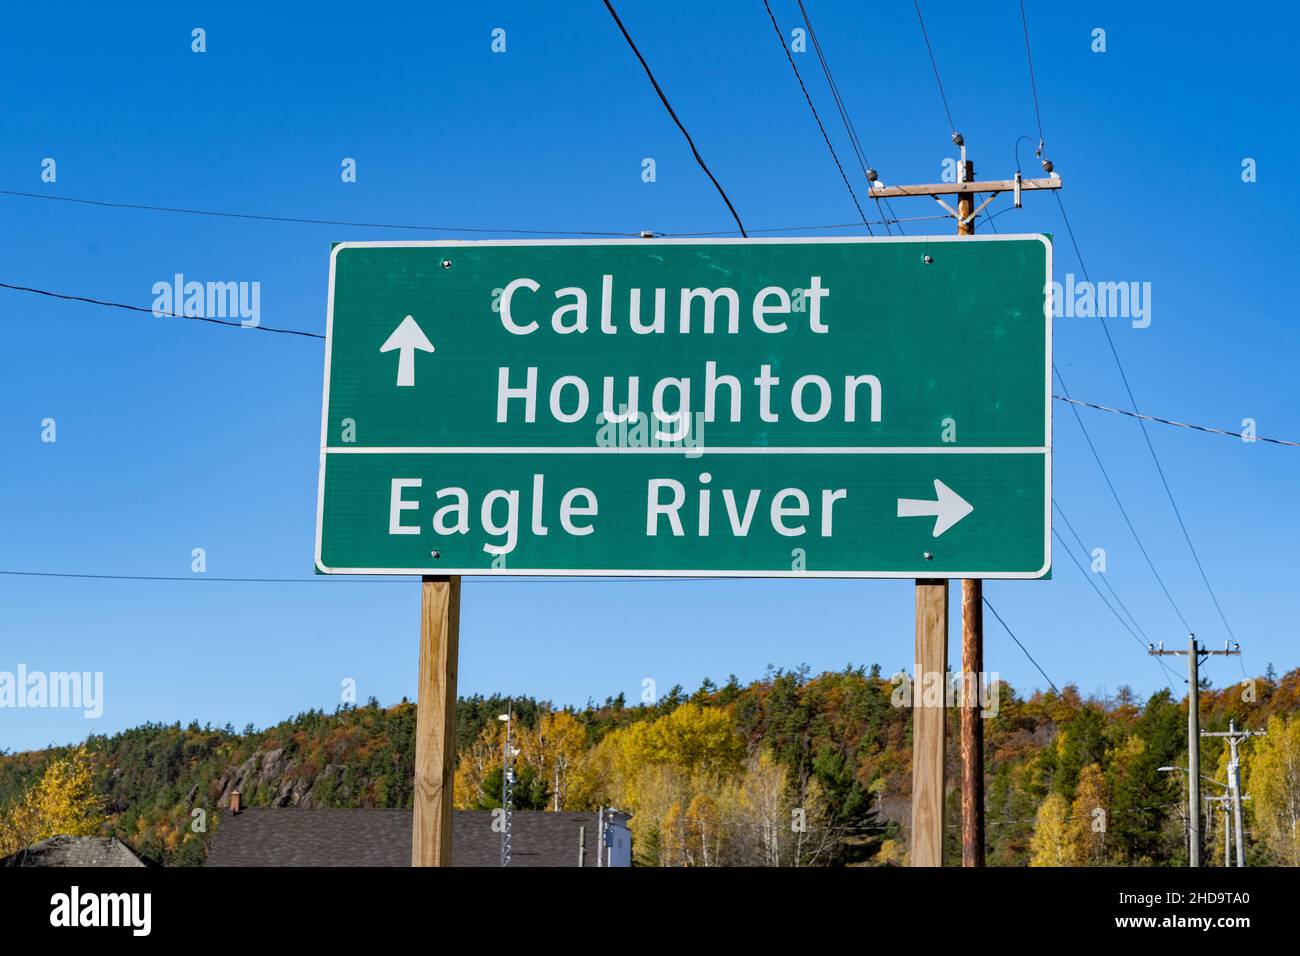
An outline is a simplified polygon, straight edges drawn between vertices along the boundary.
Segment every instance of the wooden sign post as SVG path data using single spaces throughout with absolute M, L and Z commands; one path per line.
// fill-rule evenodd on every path
M 455 720 L 461 581 L 460 576 L 423 576 L 422 581 L 422 606 L 417 705 L 412 852 L 412 866 L 450 866 L 452 862 L 452 805 L 455 764 Z
M 944 828 L 945 752 L 945 691 L 948 629 L 948 581 L 941 579 L 917 579 L 915 589 L 916 619 L 915 642 L 915 668 L 913 692 L 913 765 L 911 866 L 941 866 Z
M 984 867 L 985 810 L 984 803 L 984 743 L 980 691 L 983 684 L 983 612 L 982 579 L 972 578 L 962 581 L 962 658 L 960 714 L 962 865 L 968 867 Z M 957 225 L 959 235 L 974 236 L 974 193 L 959 195 Z M 960 181 L 974 181 L 974 163 L 966 160 L 964 148 Z

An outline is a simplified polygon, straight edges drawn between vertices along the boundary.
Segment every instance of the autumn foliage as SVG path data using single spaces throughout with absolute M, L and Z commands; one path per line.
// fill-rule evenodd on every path
M 795 866 L 896 865 L 907 863 L 911 773 L 911 713 L 898 681 L 873 668 L 849 667 L 834 673 L 771 669 L 752 683 L 704 681 L 693 694 L 677 686 L 657 699 L 630 705 L 622 694 L 581 708 L 561 708 L 524 696 L 465 697 L 458 702 L 454 801 L 460 808 L 491 809 L 501 802 L 505 724 L 497 716 L 510 710 L 517 810 L 580 811 L 612 806 L 631 814 L 636 863 L 665 866 Z M 220 819 L 220 798 L 238 775 L 245 805 L 402 808 L 411 806 L 416 707 L 406 700 L 386 708 L 375 701 L 326 713 L 313 710 L 263 730 L 150 724 L 73 747 L 0 755 L 0 846 L 9 852 L 55 832 L 116 834 L 153 859 L 180 865 L 200 863 Z M 987 860 L 1002 866 L 1179 865 L 1187 862 L 1185 800 L 1180 774 L 1161 769 L 1187 766 L 1186 703 L 1165 689 L 1142 701 L 1123 687 L 1112 697 L 1082 697 L 1075 688 L 1022 695 L 1004 683 L 985 725 Z M 1278 678 L 1269 676 L 1201 693 L 1202 728 L 1248 727 L 1268 731 L 1241 746 L 1249 863 L 1300 866 L 1300 670 Z M 1225 781 L 1227 754 L 1221 738 L 1205 738 L 1201 752 L 1202 773 Z M 951 732 L 948 759 L 948 820 L 959 821 L 957 734 Z M 1204 826 L 1207 863 L 1222 861 L 1222 824 L 1213 816 Z M 948 827 L 946 859 L 960 859 L 958 827 Z

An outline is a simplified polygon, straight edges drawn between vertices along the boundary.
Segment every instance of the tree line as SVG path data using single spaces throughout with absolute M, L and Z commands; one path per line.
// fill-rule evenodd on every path
M 528 696 L 461 697 L 457 709 L 455 804 L 464 809 L 499 807 L 505 769 L 503 713 L 511 713 L 513 804 L 517 810 L 572 811 L 611 807 L 630 813 L 636 863 L 666 866 L 820 866 L 905 864 L 910 811 L 911 719 L 898 679 L 861 666 L 816 675 L 805 667 L 769 670 L 756 681 L 704 682 L 692 693 L 679 686 L 655 699 L 630 703 L 623 694 L 565 709 Z M 222 797 L 238 777 L 245 806 L 402 808 L 411 807 L 416 707 L 406 699 L 386 708 L 373 699 L 364 705 L 309 711 L 265 729 L 153 723 L 67 747 L 0 755 L 0 857 L 57 833 L 114 834 L 148 857 L 174 865 L 199 865 L 220 822 Z M 1003 682 L 985 726 L 987 858 L 990 865 L 1185 865 L 1187 821 L 1181 767 L 1187 766 L 1186 703 L 1163 690 L 1142 701 L 1124 687 L 1112 696 L 1081 696 L 1076 688 L 1023 694 Z M 1255 865 L 1300 865 L 1300 669 L 1279 678 L 1271 669 L 1264 677 L 1201 693 L 1202 726 L 1211 731 L 1236 726 L 1268 730 L 1241 747 L 1248 861 Z M 960 821 L 956 714 L 951 714 L 948 762 L 948 820 Z M 1226 782 L 1227 747 L 1219 737 L 1201 742 L 1202 772 Z M 1207 862 L 1222 860 L 1223 826 L 1212 814 L 1203 822 Z M 959 861 L 959 827 L 949 826 L 946 857 Z

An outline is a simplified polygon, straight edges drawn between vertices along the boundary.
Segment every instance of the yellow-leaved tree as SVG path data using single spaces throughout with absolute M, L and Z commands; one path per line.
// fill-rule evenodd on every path
M 93 762 L 83 746 L 50 761 L 39 779 L 0 818 L 0 856 L 4 856 L 56 835 L 86 836 L 97 833 L 105 820 L 104 799 L 95 789 Z
M 1058 793 L 1052 793 L 1040 805 L 1036 814 L 1034 831 L 1030 845 L 1031 856 L 1030 867 L 1058 867 L 1074 865 L 1076 855 L 1070 838 L 1069 827 L 1070 804 L 1064 796 Z
M 675 800 L 660 822 L 660 862 L 667 866 L 707 867 L 720 865 L 722 850 L 726 839 L 727 823 L 724 818 L 724 810 L 717 798 L 707 792 L 696 792 L 684 809 L 680 800 Z
M 502 767 L 505 729 L 504 722 L 493 720 L 485 724 L 478 736 L 460 755 L 453 781 L 453 806 L 458 809 L 476 809 L 479 805 L 484 780 L 493 772 Z
M 745 863 L 750 865 L 779 866 L 793 855 L 788 848 L 796 837 L 802 838 L 807 829 L 807 807 L 801 822 L 805 825 L 796 830 L 792 827 L 791 804 L 789 799 L 787 771 L 775 759 L 770 749 L 764 748 L 749 759 L 739 787 L 737 835 L 745 849 Z
M 644 863 L 667 865 L 705 865 L 706 849 L 709 866 L 721 856 L 723 835 L 719 823 L 729 815 L 721 808 L 733 799 L 734 781 L 740 772 L 746 749 L 729 711 L 687 703 L 655 720 L 637 722 L 608 734 L 592 754 L 592 769 L 606 780 L 604 795 L 619 809 L 629 812 L 638 855 Z
M 1251 799 L 1247 804 L 1255 825 L 1254 829 L 1279 863 L 1291 866 L 1300 866 L 1300 717 L 1283 717 L 1275 715 L 1269 719 L 1266 736 L 1253 740 L 1249 756 L 1243 762 L 1248 775 L 1245 788 Z
M 550 794 L 550 809 L 556 811 L 588 809 L 590 784 L 589 775 L 584 773 L 584 764 L 587 753 L 587 735 L 585 727 L 569 712 L 562 710 L 541 714 L 536 731 L 523 731 L 520 736 L 521 759 L 531 766 L 546 783 Z
M 1108 819 L 1106 806 L 1104 774 L 1098 764 L 1091 763 L 1081 768 L 1068 827 L 1068 839 L 1078 865 L 1103 865 L 1106 859 L 1106 834 Z
M 598 778 L 590 764 L 586 728 L 567 710 L 541 714 L 535 729 L 516 724 L 512 731 L 511 746 L 518 751 L 515 760 L 516 773 L 522 773 L 526 767 L 539 779 L 545 782 L 548 795 L 547 809 L 555 811 L 595 809 L 599 801 Z M 486 723 L 473 743 L 460 754 L 454 778 L 453 803 L 458 809 L 474 809 L 481 805 L 483 782 L 502 768 L 506 723 L 494 720 Z

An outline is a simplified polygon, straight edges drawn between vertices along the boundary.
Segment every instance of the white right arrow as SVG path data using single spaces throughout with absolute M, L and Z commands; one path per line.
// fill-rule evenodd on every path
M 938 500 L 928 500 L 899 498 L 897 508 L 897 517 L 936 516 L 932 537 L 937 538 L 973 511 L 973 506 L 941 481 L 935 478 L 934 486 Z
M 414 351 L 418 349 L 427 352 L 433 352 L 434 348 L 412 315 L 407 315 L 380 348 L 380 352 L 388 352 L 395 349 L 399 350 L 399 362 L 396 383 L 396 387 L 413 387 L 415 383 L 414 366 Z

